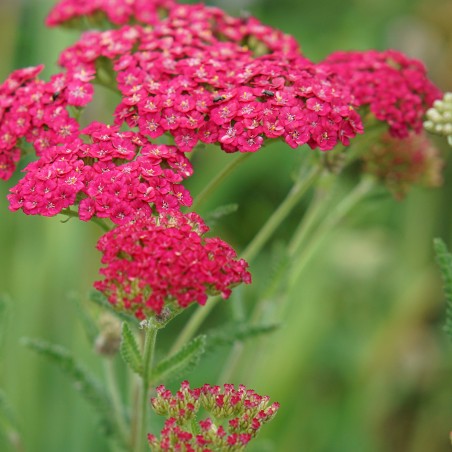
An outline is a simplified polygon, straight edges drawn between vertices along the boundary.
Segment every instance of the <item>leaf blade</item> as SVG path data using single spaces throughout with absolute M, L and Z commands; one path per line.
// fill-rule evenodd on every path
M 206 335 L 199 335 L 186 344 L 177 352 L 171 356 L 160 361 L 154 368 L 150 378 L 153 384 L 157 382 L 161 383 L 165 381 L 171 381 L 183 374 L 188 372 L 197 365 L 201 357 L 205 353 L 206 345 Z
M 133 332 L 129 326 L 125 321 L 122 326 L 122 338 L 120 346 L 120 352 L 123 359 L 130 368 L 134 372 L 141 376 L 143 375 L 143 359 L 141 354 Z

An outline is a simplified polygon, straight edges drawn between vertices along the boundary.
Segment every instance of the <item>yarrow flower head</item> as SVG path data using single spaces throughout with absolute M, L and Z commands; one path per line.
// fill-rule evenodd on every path
M 433 105 L 426 113 L 427 120 L 424 123 L 425 129 L 430 132 L 447 137 L 448 144 L 452 146 L 452 92 L 446 92 L 441 100 L 436 100 Z
M 321 65 L 325 65 L 338 74 L 339 78 L 349 87 L 354 98 L 353 103 L 358 107 L 368 107 L 374 116 L 379 120 L 388 124 L 391 135 L 400 138 L 406 138 L 412 129 L 418 134 L 422 129 L 422 122 L 425 110 L 431 106 L 435 100 L 441 98 L 441 91 L 427 78 L 425 66 L 419 61 L 409 58 L 400 52 L 393 50 L 389 50 L 381 52 L 371 50 L 360 52 L 335 52 L 328 56 Z
M 236 253 L 228 244 L 218 238 L 203 238 L 208 228 L 199 216 L 193 213 L 185 215 L 176 213 L 157 217 L 142 216 L 133 221 L 117 227 L 100 238 L 97 247 L 103 254 L 102 262 L 106 266 L 100 270 L 105 279 L 95 283 L 95 287 L 106 295 L 112 305 L 118 309 L 132 312 L 140 319 L 160 314 L 165 305 L 171 304 L 177 308 L 184 308 L 193 303 L 205 304 L 209 295 L 221 294 L 224 298 L 228 298 L 233 287 L 240 283 L 250 283 L 251 277 L 247 269 L 247 263 L 242 259 L 236 259 Z
M 41 158 L 25 167 L 26 176 L 13 188 L 8 196 L 11 211 L 21 209 L 27 214 L 36 214 L 46 216 L 53 216 L 72 206 L 77 207 L 80 220 L 87 221 L 94 216 L 101 218 L 108 218 L 116 224 L 122 224 L 130 221 L 143 212 L 152 213 L 152 208 L 158 212 L 167 212 L 178 211 L 181 205 L 189 206 L 192 202 L 190 193 L 179 183 L 185 178 L 192 174 L 192 166 L 185 156 L 173 146 L 150 144 L 146 138 L 135 132 L 120 132 L 118 127 L 95 122 L 81 131 L 82 139 L 75 139 L 69 143 L 46 148 Z
M 271 404 L 268 396 L 262 396 L 240 384 L 237 389 L 231 384 L 225 384 L 221 387 L 206 384 L 199 388 L 191 389 L 188 381 L 184 381 L 179 391 L 174 394 L 163 386 L 157 387 L 157 396 L 151 399 L 151 404 L 157 414 L 168 417 L 164 427 L 159 437 L 149 433 L 148 438 L 152 450 L 156 452 L 180 450 L 197 452 L 232 451 L 242 451 L 255 436 L 263 425 L 273 419 L 279 408 L 278 402 Z M 214 417 L 215 421 L 208 417 L 197 422 L 197 430 L 193 432 L 192 427 L 200 409 L 204 409 L 209 415 Z
M 57 74 L 48 82 L 41 81 L 38 76 L 45 66 L 40 65 L 14 71 L 0 86 L 0 178 L 6 180 L 12 175 L 26 141 L 34 147 L 36 154 L 40 155 L 47 147 L 68 143 L 77 138 L 79 127 L 77 121 L 68 114 L 67 106 L 73 106 L 77 107 L 87 104 L 91 99 L 93 87 L 89 84 L 83 88 L 83 96 L 74 97 L 73 93 L 79 89 L 79 83 L 71 77 L 75 74 Z
M 396 198 L 401 199 L 413 185 L 420 185 L 426 187 L 438 187 L 442 181 L 441 171 L 443 166 L 443 162 L 438 151 L 427 138 L 425 134 L 417 134 L 411 132 L 405 140 L 396 139 L 387 132 L 376 142 L 370 146 L 368 152 L 363 156 L 364 172 L 370 173 L 382 182 Z
M 50 12 L 46 20 L 46 25 L 51 26 L 63 25 L 72 26 L 81 26 L 84 16 L 89 16 L 92 22 L 104 23 L 106 19 L 113 24 L 118 25 L 122 25 L 127 23 L 134 19 L 144 23 L 151 24 L 158 20 L 165 11 L 177 3 L 173 0 L 84 0 L 61 0 Z

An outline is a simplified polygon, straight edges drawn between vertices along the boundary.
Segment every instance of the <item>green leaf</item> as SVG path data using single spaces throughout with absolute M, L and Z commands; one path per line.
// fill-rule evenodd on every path
M 120 347 L 120 351 L 121 355 L 124 360 L 130 367 L 134 372 L 141 376 L 143 375 L 143 362 L 141 354 L 137 343 L 134 335 L 128 324 L 125 321 L 122 326 L 122 339 Z
M 215 328 L 212 332 L 207 333 L 207 343 L 206 352 L 212 352 L 221 347 L 231 345 L 236 341 L 242 341 L 267 334 L 271 333 L 280 327 L 280 325 L 275 323 L 271 324 L 252 325 L 245 322 L 239 322 L 241 323 L 233 322 L 219 328 Z
M 173 355 L 160 361 L 153 370 L 150 380 L 154 384 L 172 381 L 177 378 L 183 376 L 197 365 L 206 348 L 206 335 L 199 335 L 185 345 L 177 352 Z
M 235 213 L 238 209 L 239 205 L 235 203 L 231 203 L 226 205 L 220 206 L 207 214 L 205 217 L 205 222 L 212 228 L 218 221 L 220 219 L 225 216 Z
M 7 399 L 6 395 L 3 390 L 0 389 L 0 426 L 6 437 L 9 437 L 15 433 L 17 437 L 17 432 L 19 429 L 19 424 L 15 413 Z
M 446 298 L 446 322 L 444 328 L 451 340 L 452 338 L 452 254 L 448 250 L 446 244 L 440 239 L 438 238 L 434 240 L 434 248 L 437 262 L 439 266 L 442 276 L 444 286 L 443 290 Z
M 113 410 L 113 404 L 108 394 L 104 391 L 103 386 L 83 365 L 79 364 L 69 351 L 61 346 L 53 344 L 43 340 L 27 338 L 23 338 L 22 343 L 29 348 L 44 356 L 59 367 L 73 382 L 76 390 L 90 403 L 97 413 L 100 419 L 100 425 L 103 432 L 107 437 L 114 437 L 119 440 L 118 434 L 119 430 L 116 426 Z
M 132 315 L 129 315 L 123 312 L 117 311 L 104 295 L 100 292 L 96 290 L 89 291 L 89 299 L 95 303 L 102 308 L 107 310 L 123 321 L 129 322 L 133 324 L 138 326 L 139 322 L 137 318 Z

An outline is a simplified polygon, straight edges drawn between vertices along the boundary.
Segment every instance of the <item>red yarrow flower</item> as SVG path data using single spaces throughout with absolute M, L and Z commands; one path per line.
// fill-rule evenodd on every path
M 160 314 L 164 306 L 170 303 L 180 308 L 184 308 L 193 303 L 205 304 L 209 295 L 220 294 L 227 299 L 233 287 L 243 282 L 250 283 L 252 278 L 247 270 L 248 264 L 242 259 L 237 259 L 235 251 L 226 243 L 218 238 L 203 238 L 208 229 L 200 217 L 193 213 L 185 215 L 175 213 L 156 217 L 142 216 L 133 221 L 117 227 L 100 238 L 97 247 L 103 254 L 102 262 L 106 266 L 99 271 L 106 279 L 95 283 L 95 287 L 106 295 L 111 303 L 118 309 L 132 312 L 140 319 Z
M 152 408 L 159 414 L 167 417 L 164 427 L 160 433 L 160 438 L 152 434 L 148 434 L 148 441 L 153 451 L 179 450 L 200 452 L 211 451 L 242 451 L 245 447 L 257 434 L 261 427 L 275 417 L 280 405 L 276 402 L 270 405 L 270 397 L 258 395 L 254 390 L 248 389 L 243 385 L 239 385 L 237 389 L 231 384 L 225 384 L 223 388 L 206 384 L 199 388 L 190 388 L 189 383 L 184 380 L 179 391 L 174 394 L 163 386 L 156 387 L 157 396 L 151 399 Z M 197 421 L 199 433 L 195 435 L 188 427 L 194 423 L 197 414 L 201 407 L 216 418 L 215 422 L 209 417 Z

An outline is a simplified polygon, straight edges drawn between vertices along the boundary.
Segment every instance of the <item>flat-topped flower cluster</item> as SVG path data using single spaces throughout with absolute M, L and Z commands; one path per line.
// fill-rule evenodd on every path
M 102 263 L 106 265 L 100 272 L 105 276 L 105 280 L 95 283 L 96 288 L 107 295 L 111 303 L 118 308 L 134 312 L 137 318 L 143 319 L 160 313 L 165 305 L 171 302 L 182 309 L 194 302 L 204 305 L 208 295 L 220 294 L 225 298 L 229 297 L 232 287 L 242 282 L 251 283 L 251 278 L 244 259 L 237 260 L 235 251 L 226 243 L 218 238 L 203 238 L 209 229 L 198 215 L 191 213 L 186 215 L 174 214 L 170 215 L 162 215 L 158 217 L 143 215 L 135 220 L 115 228 L 103 236 L 98 243 L 98 248 L 103 254 Z
M 184 381 L 181 385 L 180 390 L 173 394 L 163 386 L 157 387 L 157 396 L 151 399 L 152 406 L 157 414 L 169 417 L 159 437 L 149 433 L 148 439 L 153 451 L 171 451 L 175 450 L 196 451 L 241 451 L 257 433 L 261 427 L 275 416 L 279 408 L 279 403 L 269 404 L 269 397 L 257 394 L 254 390 L 248 389 L 243 385 L 239 385 L 237 389 L 231 384 L 225 384 L 221 387 L 206 384 L 199 388 L 190 388 L 189 381 Z M 197 414 L 202 407 L 215 421 L 209 417 L 197 421 Z M 198 432 L 193 433 L 192 426 L 196 422 Z
M 101 239 L 98 247 L 104 254 L 104 282 L 96 284 L 118 308 L 131 310 L 139 317 L 161 312 L 165 301 L 185 306 L 194 301 L 204 304 L 209 293 L 229 294 L 232 286 L 250 279 L 244 261 L 236 260 L 231 248 L 219 239 L 206 239 L 186 225 L 191 221 L 182 212 L 193 204 L 191 195 L 182 182 L 194 172 L 186 155 L 199 143 L 216 144 L 226 152 L 256 152 L 270 140 L 281 139 L 293 149 L 304 145 L 327 152 L 339 144 L 347 147 L 356 135 L 364 132 L 362 116 L 386 123 L 391 137 L 402 138 L 420 133 L 422 125 L 422 113 L 442 94 L 428 79 L 423 65 L 395 51 L 338 52 L 318 64 L 308 60 L 293 37 L 264 25 L 252 17 L 234 18 L 217 8 L 200 5 L 180 5 L 172 0 L 139 1 L 117 0 L 64 0 L 53 9 L 48 18 L 48 25 L 88 26 L 78 41 L 61 53 L 59 60 L 62 71 L 47 82 L 38 79 L 42 66 L 15 71 L 0 87 L 0 178 L 7 179 L 12 175 L 22 153 L 32 148 L 38 158 L 24 168 L 25 175 L 12 189 L 8 197 L 11 210 L 20 210 L 29 215 L 53 216 L 61 213 L 79 217 L 82 221 L 99 220 L 118 227 Z M 96 83 L 106 86 L 120 95 L 110 124 L 95 122 L 83 126 L 79 116 L 92 100 Z M 178 277 L 176 269 L 184 276 L 176 282 L 170 280 Z M 193 242 L 181 245 L 178 241 Z

